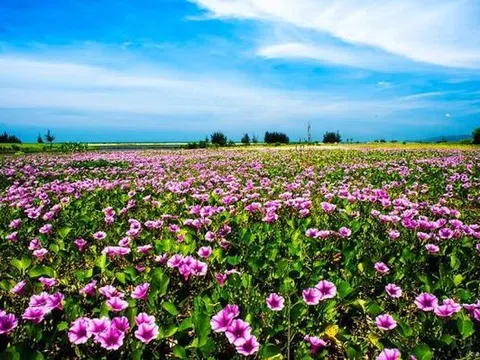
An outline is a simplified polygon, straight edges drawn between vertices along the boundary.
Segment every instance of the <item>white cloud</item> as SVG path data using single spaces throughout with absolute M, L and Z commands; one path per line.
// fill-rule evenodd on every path
M 117 70 L 65 61 L 60 62 L 11 57 L 0 57 L 0 107 L 41 107 L 62 108 L 89 111 L 115 111 L 178 116 L 210 115 L 216 117 L 253 118 L 267 120 L 290 119 L 317 116 L 329 116 L 356 117 L 363 113 L 379 112 L 388 113 L 425 106 L 420 103 L 399 101 L 380 101 L 372 99 L 358 99 L 344 98 L 342 94 L 327 92 L 282 90 L 257 85 L 248 81 L 234 80 L 213 74 L 200 75 L 185 73 L 178 73 L 161 69 L 151 70 L 147 73 L 129 69 Z
M 262 47 L 257 51 L 257 55 L 267 58 L 273 59 L 277 58 L 292 59 L 307 59 L 332 64 L 338 64 L 351 67 L 367 69 L 375 69 L 394 70 L 394 68 L 400 69 L 400 61 L 396 58 L 388 54 L 381 54 L 371 49 L 366 49 L 350 46 L 344 46 L 320 44 L 311 44 L 296 42 L 290 42 Z
M 256 19 L 275 25 L 283 24 L 332 36 L 346 43 L 372 47 L 415 61 L 443 66 L 466 68 L 480 68 L 480 25 L 480 3 L 475 0 L 387 0 L 381 1 L 369 0 L 196 0 L 190 0 L 209 11 L 212 17 L 223 18 Z M 322 56 L 326 61 L 335 60 L 340 64 L 351 63 L 351 54 L 347 52 L 334 55 L 324 51 Z M 283 45 L 276 44 L 277 48 L 265 48 L 259 53 L 285 53 L 290 41 Z M 311 49 L 318 56 L 318 50 Z M 301 52 L 307 49 L 295 49 Z

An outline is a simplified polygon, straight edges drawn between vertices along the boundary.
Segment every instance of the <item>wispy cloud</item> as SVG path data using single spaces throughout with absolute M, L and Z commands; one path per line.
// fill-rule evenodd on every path
M 379 99 L 361 97 L 355 98 L 347 96 L 344 92 L 291 90 L 265 87 L 249 80 L 227 77 L 223 74 L 210 73 L 201 75 L 185 72 L 177 72 L 163 68 L 148 67 L 148 72 L 143 72 L 137 69 L 126 69 L 118 70 L 68 61 L 49 61 L 19 57 L 0 57 L 0 108 L 45 108 L 68 109 L 79 111 L 120 112 L 168 116 L 209 117 L 213 120 L 235 121 L 242 120 L 255 122 L 260 120 L 266 123 L 318 117 L 348 118 L 361 120 L 361 115 L 368 116 L 379 113 L 384 115 L 432 106 L 429 102 L 415 101 L 405 101 L 399 98 Z
M 427 0 L 423 1 L 413 0 L 387 0 L 379 2 L 374 0 L 347 1 L 335 0 L 191 0 L 210 13 L 211 17 L 220 18 L 256 19 L 273 25 L 284 24 L 329 35 L 344 43 L 375 48 L 413 61 L 449 67 L 467 68 L 480 69 L 480 41 L 476 34 L 480 33 L 480 3 L 475 0 Z M 259 51 L 260 55 L 271 54 L 278 56 L 315 58 L 350 66 L 353 61 L 351 51 L 345 51 L 332 53 L 331 49 L 321 49 L 305 45 L 293 45 L 288 43 L 282 44 L 268 44 Z M 359 62 L 364 61 L 365 54 L 360 51 Z

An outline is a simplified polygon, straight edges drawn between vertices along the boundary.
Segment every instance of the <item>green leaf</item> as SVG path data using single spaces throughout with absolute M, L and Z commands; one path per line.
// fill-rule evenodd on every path
M 341 281 L 337 286 L 338 293 L 340 298 L 342 299 L 346 297 L 354 291 L 354 290 L 351 286 L 347 281 Z
M 164 302 L 163 304 L 162 302 L 162 307 L 168 312 L 172 315 L 175 316 L 178 314 L 178 311 L 174 303 L 170 302 Z
M 126 276 L 125 273 L 121 272 L 117 272 L 116 274 L 115 272 L 115 276 L 120 283 L 125 284 L 126 280 Z
M 67 227 L 63 227 L 58 230 L 58 233 L 63 240 L 70 232 L 71 230 L 71 228 Z
M 106 254 L 102 254 L 102 255 L 97 257 L 95 261 L 95 266 L 96 266 L 103 271 L 105 268 L 107 263 L 107 259 Z
M 420 344 L 415 347 L 413 351 L 415 356 L 417 360 L 431 360 L 433 357 L 433 353 L 430 347 L 426 344 Z
M 270 358 L 275 356 L 279 354 L 281 354 L 281 349 L 275 345 L 273 344 L 266 344 L 262 349 L 260 353 L 262 358 Z
M 234 266 L 239 264 L 241 260 L 241 257 L 237 255 L 238 256 L 229 256 L 227 257 L 227 261 L 230 265 Z
M 167 274 L 165 274 L 163 270 L 159 268 L 156 268 L 152 273 L 151 284 L 152 294 L 154 294 L 154 296 L 163 296 L 167 293 L 169 282 L 169 278 Z
M 458 274 L 453 277 L 453 281 L 456 287 L 457 286 L 464 280 L 464 277 L 460 274 Z
M 186 350 L 182 347 L 178 345 L 173 348 L 173 354 L 176 358 L 185 359 L 187 358 Z
M 472 322 L 468 316 L 462 313 L 458 316 L 457 323 L 457 327 L 463 339 L 470 337 L 475 331 L 473 322 Z
M 55 277 L 55 273 L 54 270 L 47 266 L 39 265 L 37 265 L 30 269 L 29 274 L 30 277 L 38 277 L 42 276 Z
M 11 260 L 11 264 L 23 273 L 30 265 L 31 264 L 31 260 L 28 256 L 24 255 L 20 260 L 16 259 Z

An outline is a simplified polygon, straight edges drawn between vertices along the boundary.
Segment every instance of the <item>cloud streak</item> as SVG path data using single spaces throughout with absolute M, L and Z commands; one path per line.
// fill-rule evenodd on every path
M 293 1 L 287 0 L 190 0 L 205 10 L 214 18 L 254 19 L 274 26 L 286 25 L 331 36 L 344 43 L 365 47 L 370 47 L 417 62 L 449 67 L 480 69 L 480 38 L 474 34 L 480 33 L 480 2 L 473 0 L 427 0 L 423 1 L 413 0 L 387 0 L 379 2 L 374 0 L 301 0 Z M 350 65 L 352 61 L 352 53 L 346 52 L 333 54 L 325 49 L 321 52 L 318 48 L 302 48 L 297 44 L 293 49 L 288 40 L 285 44 L 266 44 L 266 48 L 260 50 L 259 54 L 270 54 L 283 55 L 288 58 L 297 57 L 301 54 L 308 58 L 320 58 L 329 62 L 334 61 L 339 64 Z M 359 54 L 361 64 L 365 55 L 363 49 Z

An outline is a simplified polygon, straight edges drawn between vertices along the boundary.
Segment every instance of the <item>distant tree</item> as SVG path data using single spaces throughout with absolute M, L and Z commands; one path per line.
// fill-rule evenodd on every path
M 227 137 L 221 132 L 215 132 L 211 134 L 210 139 L 212 144 L 220 146 L 226 146 L 227 144 Z
M 42 144 L 44 143 L 43 139 L 40 133 L 39 133 L 37 137 L 37 143 Z
M 257 144 L 258 143 L 258 139 L 256 135 L 254 133 L 252 137 L 252 142 L 253 144 Z
M 323 143 L 340 143 L 341 141 L 341 136 L 337 130 L 336 134 L 335 132 L 330 132 L 326 131 L 323 137 Z
M 245 133 L 241 139 L 241 143 L 245 145 L 250 145 L 250 138 L 248 134 L 249 133 Z
M 268 132 L 268 130 L 265 134 L 264 138 L 264 142 L 268 144 L 277 143 L 281 143 L 288 144 L 289 142 L 289 138 L 285 133 L 275 132 Z
M 473 144 L 480 144 L 480 127 L 475 129 L 474 129 L 472 133 L 472 140 Z
M 21 144 L 22 142 L 18 137 L 14 135 L 9 135 L 5 130 L 4 133 L 0 135 L 0 143 L 12 143 Z
M 48 129 L 46 134 L 44 136 L 45 140 L 50 144 L 50 147 L 52 147 L 53 143 L 54 142 L 56 137 L 54 136 L 52 132 Z
M 230 141 L 229 139 L 227 145 L 230 146 L 235 146 L 236 145 L 234 141 L 230 139 Z

